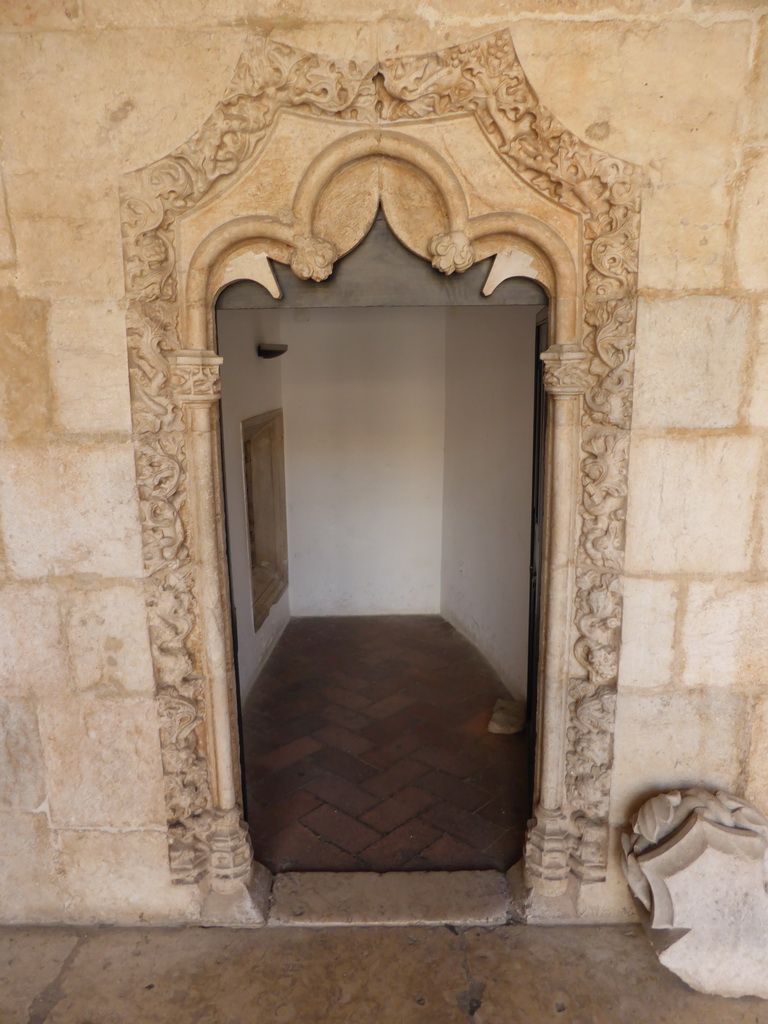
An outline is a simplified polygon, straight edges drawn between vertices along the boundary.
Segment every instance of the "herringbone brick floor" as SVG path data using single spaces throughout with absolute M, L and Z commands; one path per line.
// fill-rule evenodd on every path
M 507 694 L 492 669 L 471 644 L 438 616 L 377 616 L 292 619 L 253 690 L 242 714 L 249 824 L 256 858 L 275 872 L 292 870 L 377 871 L 443 869 L 507 869 L 521 854 L 528 808 L 526 737 L 489 734 L 486 729 L 496 698 Z

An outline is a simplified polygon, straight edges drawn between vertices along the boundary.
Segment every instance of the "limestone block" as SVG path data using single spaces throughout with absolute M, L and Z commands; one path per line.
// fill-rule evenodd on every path
M 16 810 L 12 812 L 0 810 L 0 834 L 2 838 L 0 845 L 0 920 L 8 923 L 21 922 L 48 922 L 61 920 L 64 914 L 54 846 L 46 815 L 27 813 Z
M 183 921 L 196 915 L 199 894 L 194 886 L 175 886 L 171 883 L 166 832 L 149 830 L 110 832 L 91 830 L 81 832 L 64 829 L 57 833 L 68 920 L 87 922 L 104 920 L 105 907 L 109 908 L 109 919 L 120 924 L 138 924 L 150 919 L 155 923 Z
M 749 748 L 745 794 L 752 801 L 761 807 L 768 807 L 768 697 L 763 696 L 755 703 L 750 717 L 751 721 L 751 738 Z
M 734 140 L 747 107 L 746 91 L 750 70 L 751 27 L 749 22 L 698 24 L 685 20 L 636 23 L 620 20 L 589 22 L 523 19 L 514 23 L 515 46 L 529 78 L 549 110 L 578 135 L 644 167 L 652 166 L 666 185 L 675 182 L 713 186 L 721 182 L 725 168 L 734 166 Z M 706 210 L 706 192 L 701 192 L 701 223 L 711 222 Z
M 768 622 L 765 611 L 768 606 L 768 583 L 745 584 L 693 582 L 689 585 L 681 636 L 681 645 L 684 658 L 683 683 L 688 686 L 761 687 L 765 685 L 765 667 L 768 662 Z
M 768 228 L 768 149 L 760 149 L 747 155 L 748 165 L 740 194 L 737 218 L 737 230 L 735 251 L 738 281 L 742 287 L 755 290 L 768 289 L 768 262 L 765 257 Z
M 50 318 L 50 349 L 57 422 L 64 430 L 106 432 L 130 431 L 131 425 L 125 320 L 122 310 L 115 305 L 95 305 L 53 304 Z
M 0 809 L 18 808 L 32 811 L 37 809 L 45 799 L 44 773 L 34 705 L 28 700 L 0 698 Z
M 757 338 L 758 344 L 756 358 L 750 375 L 752 388 L 748 415 L 750 424 L 761 427 L 768 427 L 768 303 L 759 303 L 757 322 Z
M 747 304 L 723 297 L 691 296 L 677 299 L 640 299 L 638 314 L 633 428 L 703 427 L 708 428 L 735 426 L 738 421 L 748 348 L 749 308 Z
M 630 451 L 628 522 L 626 567 L 629 573 L 652 572 L 671 574 L 678 572 L 736 572 L 748 570 L 751 561 L 750 536 L 754 499 L 757 492 L 761 445 L 760 438 L 736 436 L 689 436 L 649 437 L 640 435 L 635 437 Z
M 297 926 L 318 926 L 363 924 L 420 925 L 449 922 L 456 924 L 501 924 L 507 920 L 509 897 L 505 878 L 501 873 L 488 871 L 422 872 L 357 873 L 352 876 L 328 872 L 287 873 L 276 876 L 273 888 L 270 923 Z
M 239 56 L 246 29 L 228 26 L 197 32 L 170 27 L 154 30 L 150 27 L 118 32 L 51 32 L 0 36 L 0 63 L 4 70 L 4 100 L 0 113 L 0 130 L 4 138 L 15 140 L 3 155 L 8 172 L 41 174 L 47 168 L 62 176 L 64 166 L 80 170 L 90 166 L 85 181 L 113 184 L 120 173 L 162 157 L 198 129 L 223 94 Z M 51 146 L 51 126 L 67 126 L 56 134 L 56 146 Z M 83 297 L 83 280 L 75 295 Z M 12 224 L 15 216 L 10 195 Z M 135 5 L 123 4 L 124 11 Z
M 142 570 L 133 450 L 130 442 L 122 444 L 106 444 L 99 447 L 71 444 L 34 447 L 10 444 L 0 451 L 0 505 L 3 534 L 10 566 L 18 576 L 39 577 L 50 573 L 65 575 L 75 572 L 114 576 L 139 576 Z
M 4 328 L 0 333 L 0 356 L 3 372 L 0 376 L 0 441 L 39 434 L 50 428 L 52 399 L 47 352 L 47 324 L 48 304 L 40 300 L 22 298 L 14 288 L 0 288 L 0 320 Z
M 93 691 L 112 696 L 154 693 L 154 680 L 147 625 L 147 610 L 142 590 L 126 586 L 116 586 L 104 589 L 71 591 L 67 598 L 66 631 L 76 687 L 83 692 Z
M 749 718 L 748 702 L 739 695 L 717 689 L 658 694 L 618 694 L 614 744 L 615 757 L 611 795 L 611 821 L 625 823 L 647 793 L 693 785 L 704 777 L 717 787 L 733 788 L 738 784 L 742 767 L 738 751 L 742 751 Z
M 645 802 L 632 822 L 633 835 L 624 837 L 624 864 L 627 880 L 642 909 L 643 920 L 649 925 L 661 962 L 696 990 L 731 997 L 754 995 L 768 999 L 768 892 L 766 888 L 768 820 L 756 807 L 729 793 L 698 788 L 661 794 Z
M 122 253 L 118 214 L 116 203 L 108 217 L 95 217 L 84 208 L 79 219 L 48 218 L 43 222 L 25 219 L 13 221 L 19 266 L 17 279 L 22 292 L 49 298 L 86 298 L 97 301 L 120 295 L 123 289 Z
M 643 200 L 640 246 L 639 287 L 669 290 L 720 289 L 724 286 L 728 244 L 728 222 L 730 203 L 730 195 L 725 181 L 702 185 L 674 180 L 670 183 L 666 181 L 649 189 Z
M 53 825 L 63 827 L 93 826 L 134 827 L 165 823 L 158 722 L 155 701 L 147 699 L 115 699 L 83 697 L 46 702 L 39 710 L 40 730 L 47 770 L 50 811 Z
M 75 29 L 83 23 L 82 6 L 79 0 L 23 0 L 5 0 L 0 10 L 0 31 L 5 32 L 14 30 L 28 32 L 47 30 Z
M 66 651 L 61 631 L 58 593 L 54 587 L 37 584 L 6 584 L 0 588 L 0 621 L 4 624 L 0 632 L 0 693 L 9 696 L 49 695 L 64 691 L 67 683 Z
M 755 55 L 755 71 L 751 85 L 751 117 L 747 136 L 749 141 L 758 144 L 765 145 L 768 141 L 768 23 L 764 18 L 758 29 L 758 42 Z
M 10 266 L 15 260 L 15 246 L 8 212 L 4 181 L 2 173 L 0 170 L 0 266 Z
M 624 582 L 623 619 L 619 677 L 619 687 L 623 689 L 636 687 L 646 688 L 663 687 L 671 683 L 674 649 L 674 635 L 677 606 L 677 585 L 673 582 L 628 578 Z

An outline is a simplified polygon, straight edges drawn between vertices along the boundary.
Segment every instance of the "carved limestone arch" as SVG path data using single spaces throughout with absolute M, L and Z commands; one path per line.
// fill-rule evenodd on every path
M 549 407 L 540 705 L 535 817 L 529 832 L 523 869 L 531 907 L 550 902 L 546 917 L 571 916 L 585 893 L 607 878 L 614 703 L 619 645 L 639 213 L 639 176 L 633 166 L 596 151 L 568 132 L 540 105 L 517 60 L 509 34 L 503 32 L 432 55 L 388 60 L 369 66 L 309 54 L 258 36 L 248 40 L 226 95 L 198 133 L 168 156 L 121 179 L 133 421 L 146 572 L 148 613 L 159 709 L 172 875 L 179 884 L 199 884 L 210 898 L 241 900 L 256 871 L 263 902 L 249 911 L 249 922 L 263 919 L 268 872 L 252 862 L 246 827 L 240 819 L 234 714 L 233 667 L 223 542 L 216 404 L 219 386 L 212 322 L 214 296 L 229 280 L 250 276 L 278 295 L 268 260 L 288 263 L 299 276 L 321 280 L 366 231 L 380 201 L 397 236 L 444 273 L 459 272 L 489 255 L 531 268 L 552 297 L 554 336 L 544 358 Z M 425 183 L 437 211 L 408 228 L 408 190 Z M 344 241 L 334 241 L 334 188 L 358 202 Z M 576 902 L 559 911 L 557 899 L 568 889 Z

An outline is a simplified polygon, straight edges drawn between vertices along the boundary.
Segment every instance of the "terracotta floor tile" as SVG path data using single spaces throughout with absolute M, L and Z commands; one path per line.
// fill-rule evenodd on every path
M 357 853 L 369 846 L 380 837 L 380 833 L 372 828 L 359 822 L 342 811 L 328 804 L 323 804 L 302 817 L 301 822 L 326 841 L 331 841 L 336 845 L 351 853 Z
M 242 726 L 250 824 L 256 857 L 273 870 L 426 870 L 464 867 L 505 869 L 520 855 L 528 811 L 526 738 L 487 734 L 487 723 L 497 698 L 507 693 L 477 651 L 438 616 L 372 617 L 299 619 L 291 621 L 244 707 Z
M 379 774 L 371 777 L 362 784 L 365 789 L 382 799 L 391 796 L 426 773 L 427 767 L 422 763 L 407 757 Z
M 379 804 L 379 798 L 367 792 L 352 782 L 331 774 L 319 776 L 307 784 L 306 790 L 311 794 L 355 817 L 359 817 Z M 375 827 L 375 823 L 369 822 Z
M 331 773 L 340 776 L 353 783 L 359 783 L 375 774 L 377 770 L 374 766 L 336 748 L 325 748 L 312 756 L 311 760 L 321 771 Z
M 352 710 L 342 705 L 330 704 L 322 709 L 321 713 L 322 717 L 334 724 L 341 726 L 347 730 L 358 731 L 371 724 L 371 720 L 360 713 Z
M 439 865 L 444 870 L 465 870 L 492 869 L 496 867 L 492 856 L 479 852 L 474 848 L 448 835 L 443 835 L 432 844 L 421 851 L 421 857 L 431 862 L 436 869 Z
M 265 767 L 276 772 L 283 768 L 288 767 L 321 749 L 322 743 L 309 736 L 304 736 L 276 749 L 260 758 L 260 763 Z
M 435 797 L 421 789 L 414 787 L 407 787 L 391 797 L 369 810 L 361 816 L 361 821 L 370 825 L 382 833 L 390 832 L 421 812 L 435 802 Z
M 374 746 L 373 742 L 358 734 L 352 732 L 339 725 L 327 725 L 313 733 L 314 738 L 354 756 L 360 755 Z
M 504 829 L 477 815 L 454 806 L 445 801 L 437 801 L 423 812 L 424 819 L 436 827 L 474 848 L 483 850 L 503 834 Z
M 405 823 L 376 842 L 361 853 L 361 857 L 371 870 L 384 871 L 401 870 L 404 864 L 420 853 L 422 849 L 440 837 L 440 832 L 419 817 Z

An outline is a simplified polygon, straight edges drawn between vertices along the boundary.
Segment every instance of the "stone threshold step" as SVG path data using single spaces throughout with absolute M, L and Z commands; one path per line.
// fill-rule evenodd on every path
M 459 926 L 500 925 L 508 923 L 511 917 L 510 896 L 507 879 L 501 871 L 473 871 L 390 872 L 381 874 L 362 872 L 295 872 L 275 875 L 268 926 L 402 926 L 451 924 Z

